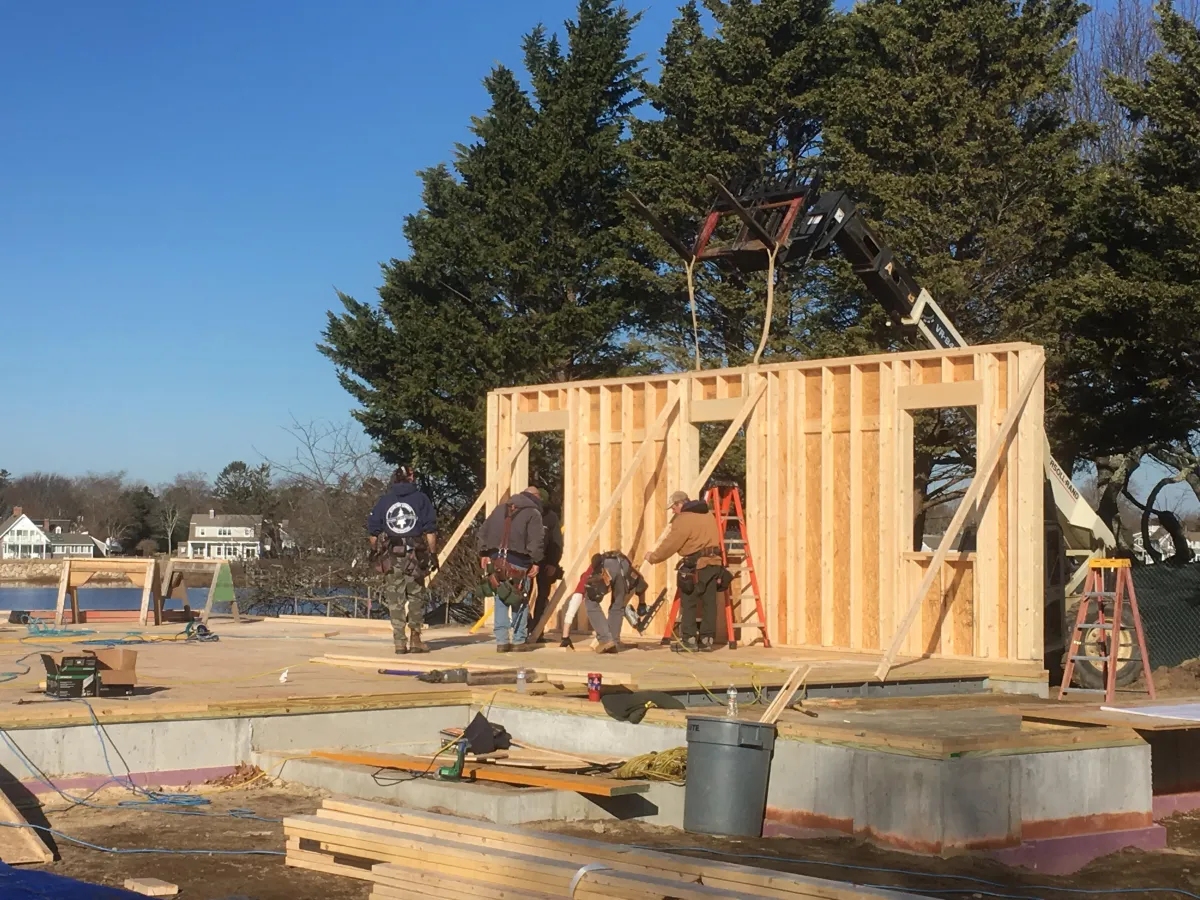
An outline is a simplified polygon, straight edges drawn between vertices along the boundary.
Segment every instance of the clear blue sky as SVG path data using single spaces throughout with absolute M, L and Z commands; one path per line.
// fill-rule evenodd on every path
M 120 471 L 155 484 L 187 469 L 215 474 L 232 458 L 290 457 L 293 443 L 281 429 L 291 418 L 345 421 L 351 402 L 315 346 L 337 289 L 373 300 L 381 261 L 404 254 L 402 217 L 420 205 L 416 170 L 450 158 L 455 141 L 465 141 L 470 116 L 487 108 L 481 80 L 497 61 L 520 68 L 520 37 L 540 20 L 557 29 L 575 6 L 565 0 L 466 0 L 420 3 L 409 0 L 301 0 L 58 2 L 6 3 L 0 43 L 0 316 L 6 389 L 0 404 L 0 466 L 13 471 Z M 642 0 L 629 5 L 646 11 L 634 48 L 654 62 L 676 4 Z

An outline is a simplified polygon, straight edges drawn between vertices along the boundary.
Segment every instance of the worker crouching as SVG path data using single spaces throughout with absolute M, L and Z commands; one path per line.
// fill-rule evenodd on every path
M 482 593 L 494 599 L 494 631 L 498 652 L 533 649 L 527 642 L 530 591 L 544 553 L 544 531 L 540 493 L 536 487 L 530 487 L 495 508 L 484 522 L 479 535 L 480 564 L 483 575 Z
M 661 563 L 677 553 L 680 558 L 677 568 L 677 582 L 681 597 L 681 642 L 672 648 L 680 652 L 714 651 L 717 595 L 726 583 L 727 574 L 722 559 L 722 539 L 715 519 L 704 500 L 691 501 L 685 492 L 677 491 L 669 497 L 669 508 L 674 515 L 667 533 L 660 544 L 647 553 L 645 561 L 651 564 Z M 697 634 L 697 613 L 701 617 Z
M 589 568 L 582 575 L 571 597 L 564 617 L 562 647 L 573 647 L 570 637 L 570 626 L 582 602 L 597 639 L 596 653 L 616 653 L 619 649 L 622 624 L 627 617 L 626 610 L 630 597 L 636 595 L 643 606 L 647 583 L 628 557 L 619 550 L 593 555 Z M 611 599 L 607 615 L 601 605 L 604 597 L 611 594 Z

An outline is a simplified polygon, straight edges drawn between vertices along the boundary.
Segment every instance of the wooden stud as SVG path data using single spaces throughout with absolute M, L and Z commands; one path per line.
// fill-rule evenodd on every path
M 1028 399 L 1039 384 L 1044 363 L 1044 354 L 1030 360 L 1028 374 L 1024 373 L 1022 386 L 1015 399 L 1011 402 L 1003 424 L 997 433 L 974 480 L 964 495 L 931 561 L 929 570 L 924 577 L 892 643 L 876 671 L 876 677 L 882 680 L 890 668 L 919 610 L 922 599 L 935 578 L 940 574 L 941 567 L 953 543 L 957 538 L 986 481 L 990 477 L 1019 421 Z
M 547 609 L 527 639 L 536 643 L 547 623 L 553 615 L 568 588 L 573 588 L 580 576 L 585 557 L 590 556 L 588 550 L 607 521 L 617 501 L 631 482 L 636 469 L 654 445 L 654 438 L 663 430 L 678 407 L 679 397 L 676 393 L 663 409 L 649 431 L 647 439 L 635 455 L 630 468 L 626 470 L 611 496 L 607 499 L 591 529 L 579 546 L 569 566 L 564 569 L 564 576 L 551 598 Z

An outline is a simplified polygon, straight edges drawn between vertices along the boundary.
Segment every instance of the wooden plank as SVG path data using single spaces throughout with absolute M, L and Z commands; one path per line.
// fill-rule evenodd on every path
M 140 606 L 139 622 L 144 628 L 148 623 L 149 608 L 153 592 L 155 562 L 151 558 L 148 562 L 144 580 Z M 154 625 L 161 625 L 161 612 L 156 608 Z
M 765 435 L 766 466 L 762 474 L 763 494 L 758 505 L 766 513 L 762 524 L 766 537 L 765 544 L 752 546 L 761 589 L 765 587 L 765 599 L 769 623 L 773 618 L 770 611 L 779 601 L 780 596 L 786 592 L 787 563 L 785 554 L 781 553 L 781 544 L 784 540 L 783 515 L 781 509 L 785 492 L 786 451 L 783 446 L 784 436 L 780 434 L 778 412 L 782 407 L 782 395 L 780 373 L 774 373 L 763 380 L 768 384 L 763 408 L 773 411 L 775 415 L 762 417 Z M 735 622 L 746 618 L 739 604 L 734 610 Z
M 31 827 L 8 827 L 0 828 L 0 861 L 8 865 L 25 864 L 45 864 L 53 862 L 54 857 L 36 830 Z M 28 821 L 24 816 L 13 804 L 6 795 L 0 792 L 0 821 L 17 825 L 28 826 Z
M 661 411 L 642 446 L 635 455 L 630 467 L 624 472 L 620 481 L 601 509 L 587 536 L 579 546 L 569 566 L 564 569 L 564 576 L 553 595 L 543 616 L 529 636 L 528 641 L 536 642 L 557 609 L 566 591 L 574 587 L 582 572 L 582 565 L 586 557 L 590 555 L 587 550 L 595 540 L 620 498 L 631 482 L 636 469 L 654 445 L 654 438 L 663 430 L 678 407 L 679 398 L 677 393 Z
M 972 346 L 968 349 L 908 351 L 901 354 L 888 352 L 855 357 L 833 358 L 772 363 L 716 370 L 706 370 L 705 375 L 729 378 L 752 373 L 764 374 L 785 369 L 817 370 L 830 365 L 847 365 L 852 362 L 862 365 L 891 361 L 901 358 L 911 361 L 934 360 L 940 361 L 944 356 L 961 357 L 973 352 L 1019 351 L 1034 346 L 1023 341 Z M 662 384 L 677 380 L 681 377 L 676 374 L 661 374 L 648 376 L 616 377 L 575 381 L 571 385 L 581 388 L 593 388 L 602 385 L 635 384 Z M 544 384 L 497 389 L 491 393 L 502 396 L 535 390 L 552 390 L 560 388 L 561 384 L 548 383 Z
M 910 410 L 958 407 L 976 407 L 982 403 L 982 385 L 980 381 L 973 380 L 964 382 L 912 384 L 906 386 L 899 392 L 899 404 L 901 409 Z
M 565 431 L 569 426 L 569 418 L 567 410 L 536 410 L 538 411 L 518 412 L 515 418 L 515 427 L 518 432 L 524 434 L 543 432 Z
M 648 782 L 616 780 L 597 776 L 575 775 L 567 773 L 527 770 L 511 771 L 498 764 L 481 764 L 465 763 L 462 778 L 503 783 L 513 785 L 541 787 L 607 797 L 645 793 L 649 788 Z M 315 750 L 310 753 L 311 757 L 350 764 L 408 771 L 425 772 L 429 767 L 429 760 L 409 755 L 329 750 Z
M 725 397 L 727 398 L 693 400 L 691 405 L 689 423 L 696 424 L 731 420 L 736 417 L 744 404 L 742 397 Z
M 865 519 L 863 505 L 864 478 L 863 439 L 861 424 L 863 413 L 863 372 L 860 366 L 852 365 L 850 371 L 849 400 L 850 405 L 849 458 L 849 492 L 847 510 L 847 519 L 850 530 L 848 551 L 849 561 L 849 646 L 856 649 L 863 647 L 864 614 L 863 609 L 864 576 L 863 553 L 863 531 Z
M 401 667 L 405 669 L 440 670 L 459 665 L 471 671 L 511 671 L 513 665 L 488 664 L 472 660 L 459 663 L 415 659 L 408 657 L 400 663 L 394 657 L 375 657 L 335 654 L 327 654 L 310 660 L 315 663 L 372 669 Z M 580 669 L 534 666 L 532 662 L 527 665 L 549 680 L 568 680 L 572 683 L 586 684 L 588 672 L 602 672 L 605 684 L 631 686 L 636 684 L 633 673 L 618 671 L 610 671 L 597 662 L 588 669 Z
M 787 490 L 790 501 L 787 506 L 788 524 L 787 531 L 787 564 L 791 566 L 788 582 L 786 632 L 772 635 L 777 641 L 793 645 L 805 642 L 804 611 L 806 571 L 806 541 L 805 452 L 802 425 L 805 415 L 806 396 L 802 372 L 788 371 L 789 399 L 786 417 L 789 451 Z
M 884 680 L 919 610 L 922 599 L 937 575 L 953 543 L 957 538 L 984 484 L 989 479 L 1021 417 L 1028 399 L 1039 381 L 1045 360 L 1043 355 L 1031 361 L 1028 374 L 1023 374 L 1024 381 L 1016 397 L 1010 404 L 1003 424 L 997 433 L 975 478 L 961 500 L 932 560 L 929 571 L 925 576 L 888 650 L 876 671 L 876 678 Z
M 1044 443 L 1043 437 L 1044 403 L 1042 390 L 1034 390 L 1029 396 L 1024 414 L 1019 420 L 1016 431 L 1020 488 L 1018 492 L 1020 500 L 1019 516 L 1020 530 L 1017 607 L 1017 628 L 1016 657 L 1024 660 L 1039 661 L 1043 659 L 1044 631 L 1043 627 L 1044 587 L 1043 517 Z M 1021 379 L 1031 378 L 1040 383 L 1046 358 L 1041 348 L 1022 351 L 1019 355 Z
M 73 560 L 69 558 L 63 559 L 57 592 L 55 612 L 55 626 L 61 628 L 63 624 L 65 601 L 70 582 L 70 571 Z M 73 620 L 73 624 L 79 624 L 77 620 Z
M 832 426 L 835 403 L 835 392 L 833 374 L 829 366 L 821 369 L 821 404 L 820 473 L 822 521 L 819 565 L 821 622 L 820 644 L 827 647 L 834 645 L 837 626 L 834 591 L 834 554 L 836 513 L 835 502 L 834 456 Z
M 655 875 L 689 883 L 700 881 L 711 886 L 737 891 L 749 891 L 753 896 L 842 898 L 877 897 L 881 893 L 823 879 L 790 874 L 707 858 L 703 859 L 621 845 L 545 833 L 433 813 L 401 808 L 369 801 L 326 799 L 318 817 L 333 812 L 350 814 L 364 822 L 375 821 L 381 827 L 392 827 L 431 837 L 447 835 L 456 840 L 475 842 L 484 847 L 512 850 L 540 858 L 553 858 L 577 865 L 599 861 L 616 869 L 633 873 Z
M 852 617 L 851 602 L 851 571 L 850 546 L 854 529 L 855 507 L 846 501 L 850 496 L 851 467 L 850 430 L 845 433 L 831 435 L 831 472 L 825 475 L 832 478 L 834 502 L 831 507 L 833 527 L 832 562 L 832 586 L 834 627 L 833 646 L 849 647 L 851 643 Z M 852 372 L 839 370 L 833 374 L 834 398 L 833 417 L 850 416 Z

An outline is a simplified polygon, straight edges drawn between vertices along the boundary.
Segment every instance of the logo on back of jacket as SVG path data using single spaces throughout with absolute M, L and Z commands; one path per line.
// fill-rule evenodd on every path
M 405 502 L 399 501 L 390 506 L 385 515 L 385 521 L 389 530 L 398 535 L 408 535 L 416 526 L 418 517 L 412 506 Z

